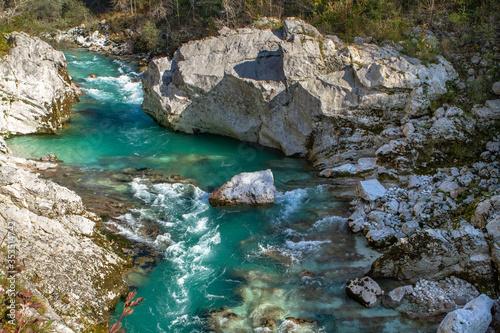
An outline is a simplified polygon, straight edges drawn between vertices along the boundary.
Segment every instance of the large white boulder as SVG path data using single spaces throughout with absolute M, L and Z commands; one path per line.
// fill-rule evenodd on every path
M 383 47 L 372 44 L 343 44 L 336 36 L 321 36 L 317 29 L 296 18 L 287 18 L 284 23 L 284 39 L 270 30 L 260 30 L 253 27 L 225 32 L 219 36 L 186 43 L 177 51 L 172 59 L 160 58 L 152 61 L 143 76 L 144 99 L 143 110 L 162 125 L 187 133 L 209 132 L 280 149 L 288 155 L 306 156 L 321 169 L 332 168 L 371 155 L 388 140 L 380 139 L 380 129 L 397 122 L 406 116 L 425 115 L 432 99 L 447 92 L 446 83 L 458 75 L 444 58 L 438 56 L 436 63 L 425 65 L 417 59 L 404 56 L 391 46 Z
M 487 296 L 483 294 L 464 305 L 464 308 L 455 310 L 449 313 L 440 324 L 436 333 L 485 333 L 492 319 L 491 311 L 494 301 Z
M 77 100 L 78 89 L 72 83 L 66 71 L 66 60 L 63 53 L 54 49 L 50 45 L 35 37 L 31 37 L 24 33 L 12 33 L 11 38 L 14 46 L 5 57 L 0 58 L 0 110 L 0 135 L 6 136 L 18 134 L 24 134 L 46 132 L 52 132 L 64 123 L 69 120 L 70 108 Z
M 235 176 L 228 182 L 223 185 L 212 192 L 209 197 L 209 201 L 212 206 L 221 206 L 246 204 L 250 205 L 269 204 L 274 203 L 274 197 L 275 191 L 273 174 L 270 169 L 267 170 L 248 173 L 242 173 Z

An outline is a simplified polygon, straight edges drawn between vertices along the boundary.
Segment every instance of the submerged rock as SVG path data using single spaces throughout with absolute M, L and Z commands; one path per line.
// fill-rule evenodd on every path
M 2 73 L 2 80 L 0 92 L 0 135 L 7 135 L 52 132 L 69 120 L 70 108 L 77 101 L 78 88 L 71 82 L 66 69 L 66 60 L 63 53 L 54 49 L 50 45 L 35 37 L 31 37 L 24 33 L 12 33 L 10 37 L 13 43 L 13 48 L 0 61 L 0 73 Z
M 221 206 L 247 204 L 251 205 L 270 204 L 274 203 L 274 195 L 275 191 L 273 174 L 269 168 L 268 170 L 249 173 L 242 173 L 233 177 L 230 181 L 226 183 L 212 192 L 209 197 L 209 201 L 212 206 Z
M 436 333 L 482 333 L 486 332 L 492 319 L 491 311 L 494 301 L 487 296 L 483 294 L 466 304 L 463 309 L 459 309 L 449 313 L 440 324 Z
M 355 279 L 348 282 L 346 286 L 346 291 L 347 295 L 361 304 L 367 307 L 373 307 L 379 305 L 379 296 L 383 295 L 383 292 L 378 284 L 374 280 L 369 277 L 365 277 L 361 279 Z

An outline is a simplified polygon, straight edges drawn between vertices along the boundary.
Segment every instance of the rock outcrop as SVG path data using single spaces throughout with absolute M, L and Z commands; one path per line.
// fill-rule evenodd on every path
M 209 197 L 209 201 L 212 206 L 245 205 L 251 205 L 270 204 L 274 203 L 274 197 L 275 191 L 273 174 L 270 169 L 262 171 L 249 173 L 242 173 L 233 177 L 230 181 L 224 184 L 212 192 Z
M 73 192 L 50 181 L 40 179 L 33 171 L 38 169 L 57 168 L 57 164 L 25 160 L 21 158 L 0 154 L 0 234 L 5 235 L 9 232 L 9 244 L 15 244 L 16 248 L 15 258 L 17 263 L 23 266 L 15 276 L 17 283 L 29 290 L 40 300 L 45 309 L 44 318 L 55 321 L 52 327 L 59 332 L 67 332 L 87 330 L 105 321 L 109 311 L 128 288 L 123 281 L 122 274 L 125 262 L 105 245 L 107 241 L 95 228 L 99 220 L 95 215 L 85 210 L 80 197 Z M 5 252 L 1 257 L 2 261 L 7 260 Z
M 7 55 L 0 59 L 0 75 L 2 79 L 0 83 L 0 136 L 8 136 L 18 134 L 43 133 L 52 132 L 64 123 L 69 120 L 70 108 L 77 101 L 78 89 L 71 81 L 66 70 L 66 61 L 63 53 L 55 50 L 48 44 L 37 38 L 31 37 L 23 33 L 12 33 L 9 39 L 13 46 Z
M 206 132 L 219 134 L 280 149 L 288 155 L 307 156 L 318 168 L 325 169 L 356 161 L 361 157 L 375 155 L 375 151 L 395 137 L 390 135 L 380 135 L 381 129 L 401 126 L 402 118 L 426 115 L 431 100 L 448 91 L 445 83 L 458 77 L 451 65 L 443 57 L 437 57 L 437 63 L 425 65 L 416 59 L 403 56 L 391 44 L 384 47 L 371 44 L 345 44 L 335 36 L 323 36 L 313 27 L 296 18 L 287 18 L 284 22 L 283 32 L 257 29 L 253 27 L 238 30 L 222 29 L 219 36 L 186 43 L 175 53 L 173 59 L 161 58 L 152 61 L 143 76 L 144 97 L 143 110 L 161 124 L 175 130 L 190 133 Z
M 436 333 L 482 333 L 486 332 L 492 319 L 491 311 L 494 301 L 487 296 L 483 294 L 466 304 L 464 308 L 456 310 L 448 314 L 440 324 Z
M 373 262 L 369 275 L 375 277 L 392 277 L 404 280 L 413 280 L 422 278 L 431 279 L 441 279 L 451 275 L 459 275 L 474 283 L 482 290 L 494 290 L 493 270 L 491 266 L 491 261 L 488 244 L 484 235 L 481 231 L 469 225 L 465 225 L 455 230 L 447 231 L 439 229 L 428 229 L 417 232 L 407 239 L 403 238 L 397 243 L 393 245 L 380 257 Z

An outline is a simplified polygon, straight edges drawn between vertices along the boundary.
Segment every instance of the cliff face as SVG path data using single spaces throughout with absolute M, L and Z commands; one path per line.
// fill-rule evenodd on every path
M 15 246 L 15 254 L 3 250 L 0 255 L 1 268 L 0 275 L 14 278 L 18 288 L 26 288 L 43 304 L 44 314 L 27 310 L 30 320 L 36 317 L 54 321 L 50 326 L 51 330 L 59 332 L 88 331 L 107 321 L 109 310 L 128 289 L 122 276 L 126 261 L 113 252 L 106 239 L 98 230 L 99 218 L 85 209 L 79 196 L 72 191 L 47 180 L 39 179 L 36 171 L 57 168 L 57 164 L 35 162 L 12 156 L 2 136 L 53 131 L 69 118 L 70 107 L 77 99 L 77 89 L 71 82 L 66 70 L 66 61 L 63 54 L 37 38 L 32 38 L 22 33 L 12 33 L 14 47 L 0 62 L 0 235 L 8 235 L 3 246 Z M 14 270 L 11 264 L 19 267 Z M 15 257 L 15 264 L 10 260 Z
M 52 132 L 68 120 L 71 106 L 78 100 L 77 96 L 78 90 L 72 83 L 66 71 L 66 61 L 63 53 L 55 50 L 48 44 L 37 38 L 33 38 L 23 33 L 13 33 L 11 37 L 13 46 L 8 55 L 0 59 L 0 116 L 0 135 L 7 136 L 18 134 L 24 134 Z
M 451 65 L 443 57 L 437 57 L 437 63 L 425 65 L 418 60 L 401 55 L 395 46 L 380 47 L 372 44 L 346 44 L 334 36 L 323 36 L 313 27 L 300 20 L 289 18 L 284 21 L 283 33 L 251 28 L 234 30 L 222 29 L 219 36 L 185 44 L 176 52 L 173 59 L 162 58 L 152 61 L 143 76 L 145 95 L 143 109 L 161 124 L 176 130 L 189 133 L 206 132 L 224 135 L 280 149 L 288 155 L 306 156 L 318 167 L 323 169 L 366 156 L 373 156 L 378 148 L 390 141 L 391 136 L 380 135 L 381 130 L 393 127 L 400 131 L 402 119 L 425 115 L 432 99 L 447 92 L 446 83 L 458 77 Z

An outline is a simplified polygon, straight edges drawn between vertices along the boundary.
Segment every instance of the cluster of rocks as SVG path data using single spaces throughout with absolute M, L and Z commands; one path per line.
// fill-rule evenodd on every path
M 349 281 L 346 286 L 346 294 L 366 307 L 375 307 L 381 302 L 386 308 L 394 308 L 412 318 L 444 317 L 438 328 L 438 332 L 472 332 L 485 333 L 492 320 L 492 311 L 493 306 L 499 307 L 497 303 L 484 294 L 480 295 L 476 288 L 468 282 L 452 276 L 440 281 L 419 280 L 414 286 L 410 285 L 398 287 L 386 294 L 374 280 L 368 277 Z M 496 325 L 497 319 L 495 318 L 493 325 Z
M 0 72 L 2 76 L 0 83 L 0 136 L 8 136 L 18 134 L 43 133 L 52 132 L 68 121 L 71 107 L 78 99 L 79 90 L 71 81 L 66 69 L 66 60 L 63 53 L 55 50 L 48 44 L 37 38 L 33 38 L 23 33 L 13 32 L 9 37 L 13 45 L 8 54 L 3 57 L 0 62 Z
M 489 288 L 495 289 L 494 272 L 500 263 L 497 227 L 500 206 L 499 195 L 500 182 L 499 173 L 500 138 L 498 136 L 486 144 L 486 150 L 480 157 L 484 160 L 467 167 L 438 169 L 434 175 L 413 175 L 399 178 L 401 187 L 390 187 L 386 190 L 376 179 L 360 182 L 358 189 L 360 197 L 351 202 L 352 214 L 349 218 L 349 225 L 354 232 L 363 232 L 371 245 L 377 247 L 389 247 L 385 253 L 373 263 L 370 275 L 376 277 L 390 277 L 407 280 L 423 278 L 441 279 L 453 274 L 466 276 L 482 290 Z
M 108 312 L 128 289 L 122 278 L 122 274 L 126 262 L 112 251 L 105 239 L 94 227 L 101 221 L 96 215 L 87 211 L 78 195 L 66 188 L 49 181 L 41 179 L 33 171 L 40 169 L 44 170 L 58 168 L 58 164 L 36 161 L 30 161 L 0 153 L 0 232 L 5 235 L 9 232 L 16 247 L 16 261 L 20 267 L 15 277 L 17 283 L 32 292 L 41 302 L 45 310 L 42 318 L 55 321 L 54 328 L 62 332 L 80 331 L 97 325 L 107 318 Z M 7 275 L 7 257 L 4 253 L 0 258 L 4 262 L 2 274 Z M 89 311 L 83 312 L 84 307 Z
M 102 222 L 98 216 L 86 210 L 81 198 L 74 192 L 53 182 L 40 178 L 38 172 L 53 172 L 61 167 L 54 155 L 46 155 L 40 160 L 28 160 L 12 156 L 3 138 L 11 135 L 53 132 L 69 119 L 70 108 L 76 102 L 79 91 L 72 82 L 66 71 L 66 60 L 63 53 L 55 50 L 49 45 L 38 38 L 33 38 L 23 33 L 13 33 L 9 36 L 13 46 L 0 62 L 1 81 L 0 90 L 0 234 L 9 236 L 7 241 L 10 246 L 15 246 L 15 263 L 13 264 L 11 252 L 3 251 L 0 256 L 2 276 L 14 276 L 17 288 L 25 288 L 34 295 L 44 308 L 40 312 L 27 310 L 26 319 L 38 318 L 50 322 L 50 329 L 59 332 L 68 332 L 94 330 L 108 319 L 109 312 L 129 289 L 122 278 L 127 262 L 115 253 L 104 236 L 96 228 Z
M 99 29 L 95 30 L 88 29 L 84 26 L 77 27 L 64 31 L 59 31 L 56 33 L 49 33 L 42 36 L 46 38 L 52 39 L 58 42 L 73 42 L 79 45 L 92 51 L 108 53 L 114 55 L 125 55 L 132 54 L 133 50 L 133 45 L 129 43 L 120 44 L 115 41 L 107 34 L 100 32 L 108 30 L 104 24 Z
M 479 296 L 479 293 L 475 287 L 466 281 L 451 276 L 439 281 L 420 280 L 409 290 L 406 296 L 409 302 L 417 306 L 411 310 L 412 315 L 419 314 L 417 316 L 421 317 L 424 315 L 433 316 L 449 312 L 464 306 L 473 299 Z

